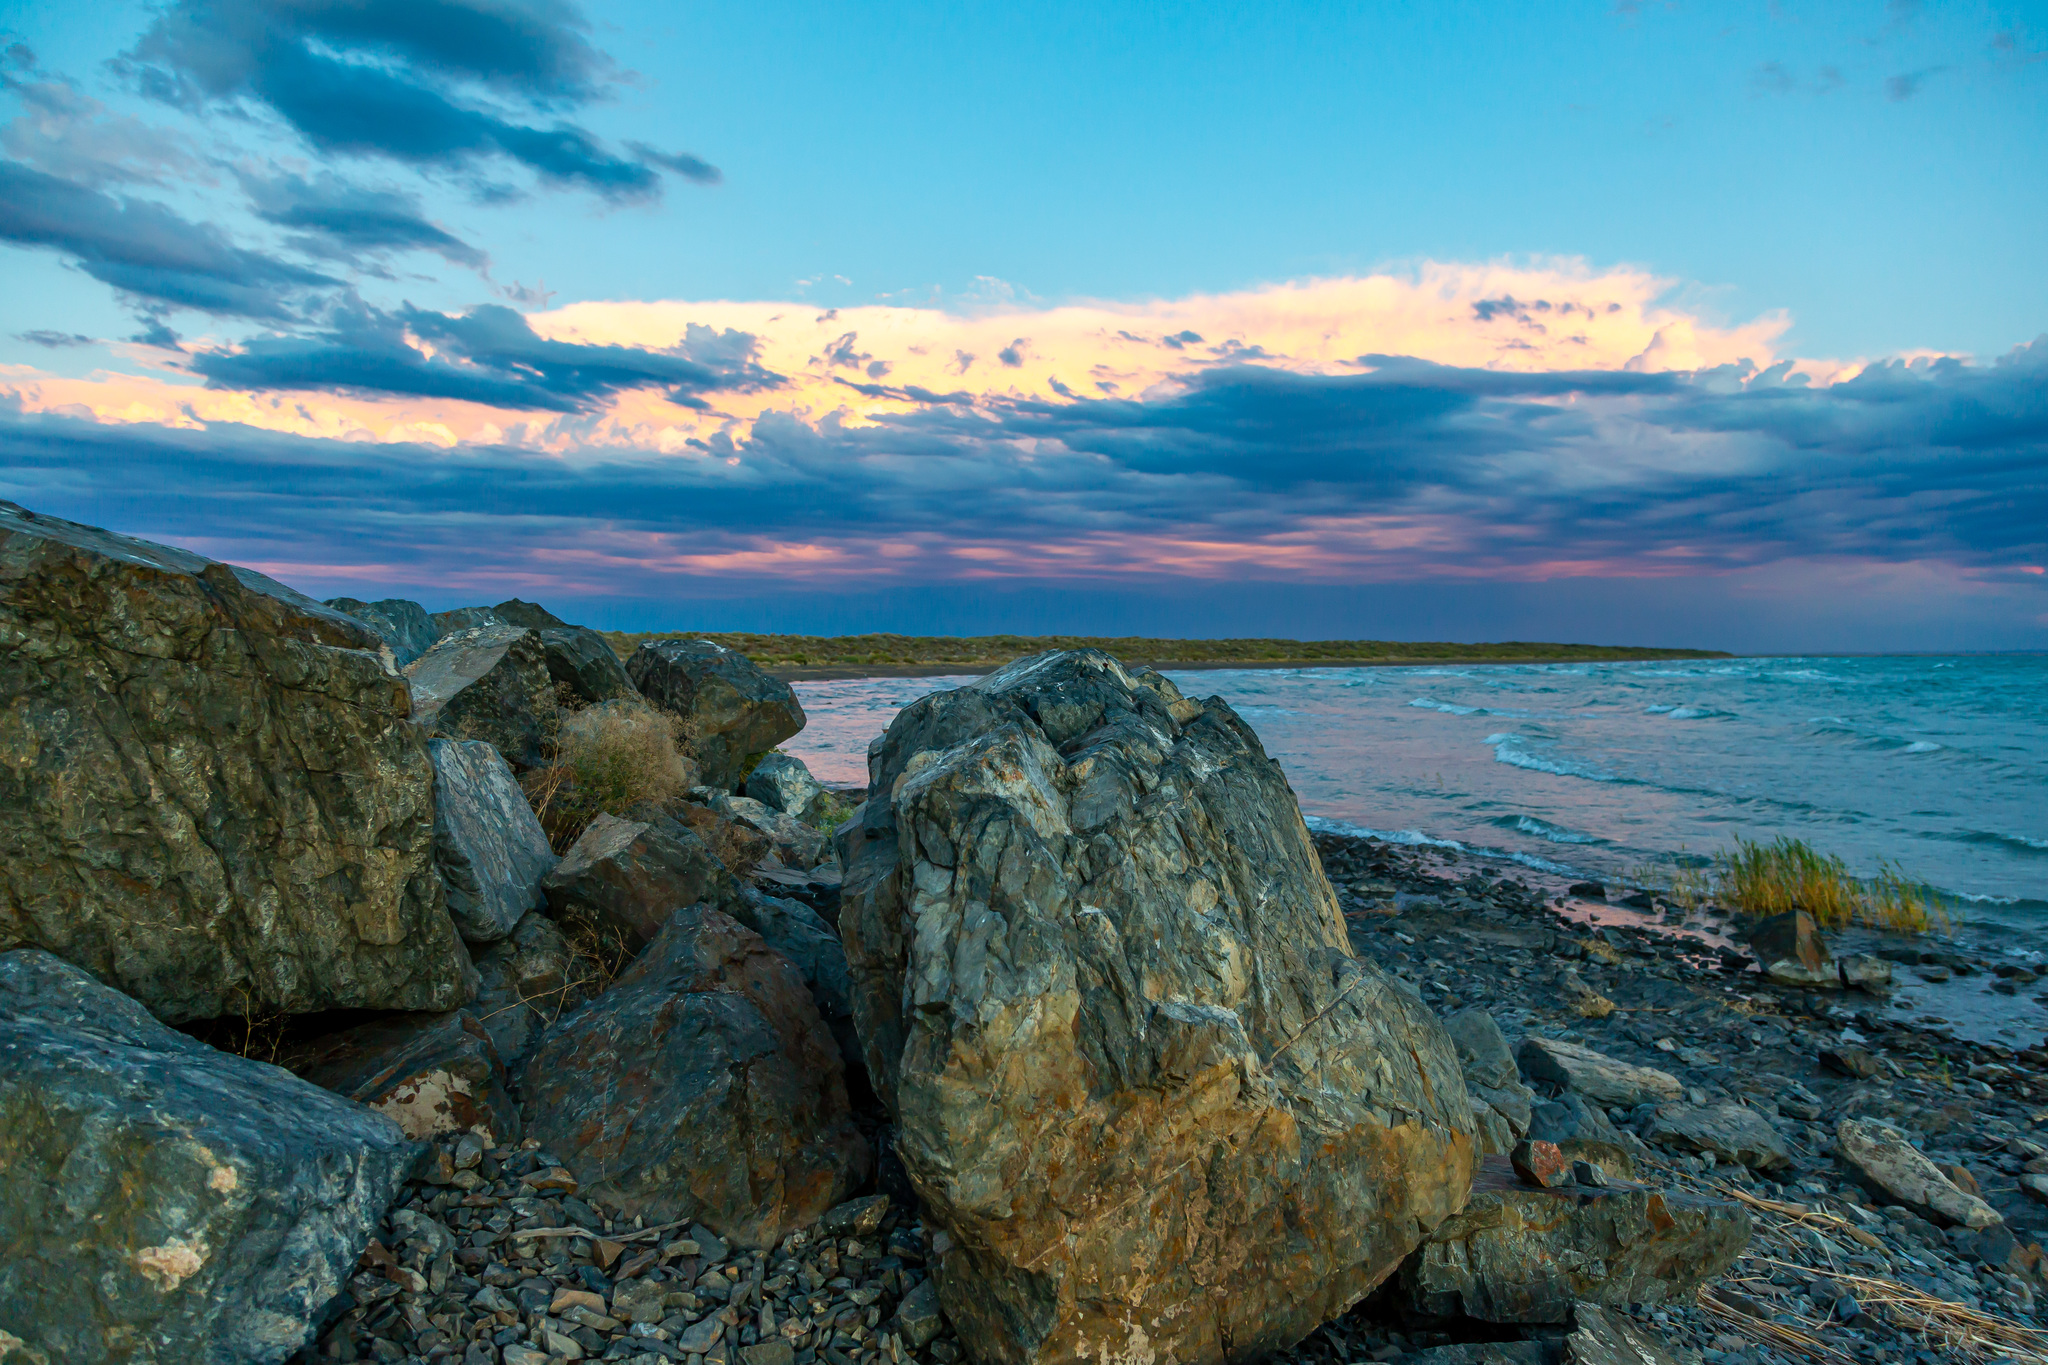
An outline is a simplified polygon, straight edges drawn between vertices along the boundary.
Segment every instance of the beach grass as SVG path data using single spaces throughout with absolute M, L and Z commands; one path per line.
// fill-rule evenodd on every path
M 1881 863 L 1877 876 L 1867 883 L 1851 875 L 1841 858 L 1820 852 L 1804 840 L 1782 837 L 1767 843 L 1736 836 L 1736 848 L 1717 859 L 1712 878 L 1716 896 L 1733 908 L 1758 918 L 1803 909 L 1825 928 L 1839 928 L 1854 924 L 1896 932 L 1924 933 L 1937 927 L 1946 933 L 1950 927 L 1945 913 L 1925 889 L 1889 862 Z

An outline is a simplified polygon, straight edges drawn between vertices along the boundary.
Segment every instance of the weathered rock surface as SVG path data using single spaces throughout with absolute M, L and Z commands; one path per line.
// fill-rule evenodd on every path
M 1517 1055 L 1522 1074 L 1532 1081 L 1576 1092 L 1600 1106 L 1632 1108 L 1640 1104 L 1677 1100 L 1683 1096 L 1683 1084 L 1675 1077 L 1660 1070 L 1619 1061 L 1588 1048 L 1564 1041 L 1531 1036 L 1523 1040 Z
M 0 1166 L 8 1175 L 0 1217 L 0 1319 L 18 1343 L 8 1359 L 86 1365 L 117 1361 L 280 1362 L 310 1340 L 316 1316 L 340 1290 L 420 1150 L 390 1121 L 269 1065 L 215 1051 L 159 1023 L 142 1006 L 46 953 L 30 950 L 0 954 Z
M 1873 1192 L 1941 1226 L 1961 1226 L 1979 1230 L 2002 1222 L 2001 1216 L 1978 1196 L 1961 1190 L 1895 1130 L 1880 1123 L 1844 1118 L 1836 1125 L 1837 1157 L 1847 1173 Z
M 1535 1095 L 1520 1079 L 1515 1055 L 1493 1017 L 1482 1009 L 1466 1009 L 1444 1021 L 1455 1046 L 1473 1106 L 1482 1155 L 1506 1154 L 1528 1132 Z
M 494 747 L 481 740 L 435 739 L 429 743 L 435 770 L 435 862 L 445 887 L 447 907 L 463 937 L 474 944 L 503 938 L 530 911 L 546 904 L 540 881 L 558 862 L 546 835 L 510 769 Z
M 898 1154 L 948 1242 L 935 1271 L 945 1312 L 989 1362 L 1103 1359 L 1250 1360 L 1292 1342 L 1367 1292 L 1466 1197 L 1474 1138 L 1451 1039 L 1419 1001 L 1352 957 L 1339 911 L 1284 777 L 1243 722 L 1222 702 L 1189 702 L 1160 675 L 1084 650 L 1024 659 L 967 688 L 914 702 L 870 753 L 870 801 L 849 839 L 841 926 L 875 1085 L 899 1116 Z
M 603 988 L 594 963 L 577 955 L 562 932 L 548 916 L 537 911 L 524 917 L 509 936 L 485 947 L 475 959 L 481 985 L 470 1009 L 488 1034 L 507 1070 L 515 1072 L 545 1028 Z
M 795 869 L 809 869 L 826 860 L 831 848 L 828 836 L 785 813 L 750 797 L 730 795 L 711 787 L 696 787 L 691 790 L 692 801 L 705 806 L 758 833 L 768 841 L 770 849 L 783 864 Z
M 624 665 L 607 641 L 595 631 L 583 627 L 559 626 L 540 630 L 539 636 L 545 655 L 547 668 L 553 681 L 583 703 L 599 703 L 622 697 L 637 698 L 638 694 L 625 671 Z
M 0 949 L 33 944 L 80 965 L 173 1022 L 232 1013 L 300 1012 L 340 1007 L 446 1009 L 466 1000 L 473 984 L 433 866 L 433 768 L 403 683 L 381 661 L 381 641 L 367 626 L 248 571 L 0 503 L 0 848 Z
M 510 1145 L 521 1137 L 519 1112 L 507 1093 L 505 1068 L 491 1038 L 473 1012 L 465 1009 L 448 1013 L 397 1015 L 359 1025 L 295 1049 L 281 1060 L 298 1076 L 391 1118 L 410 1138 L 421 1139 L 462 1131 L 475 1132 L 487 1146 Z
M 736 877 L 746 875 L 772 853 L 773 845 L 765 835 L 712 808 L 693 801 L 685 801 L 671 807 L 673 817 L 697 834 L 714 856 Z
M 405 670 L 413 695 L 416 718 L 434 735 L 488 741 L 516 768 L 535 767 L 545 761 L 544 743 L 558 719 L 559 709 L 539 636 L 526 628 L 486 624 L 446 634 L 433 647 Z
M 735 790 L 753 760 L 802 730 L 806 719 L 793 691 L 737 652 L 703 640 L 673 639 L 642 644 L 625 664 L 631 682 L 650 701 L 682 718 L 687 740 L 701 768 L 703 783 L 727 791 Z
M 1802 909 L 1771 916 L 1757 923 L 1749 933 L 1749 945 L 1762 971 L 1773 980 L 1786 984 L 1840 987 L 1844 982 L 1828 948 L 1825 937 L 1814 918 Z
M 539 630 L 568 627 L 568 623 L 539 605 L 514 598 L 488 609 L 497 619 L 509 624 Z
M 1603 1311 L 1598 1305 L 1582 1303 L 1574 1310 L 1574 1332 L 1565 1340 L 1564 1365 L 1679 1365 L 1679 1360 L 1659 1337 L 1619 1314 Z
M 1643 1132 L 1649 1143 L 1684 1152 L 1713 1154 L 1718 1160 L 1734 1161 L 1756 1170 L 1773 1170 L 1792 1165 L 1792 1156 L 1781 1135 L 1760 1113 L 1734 1102 L 1719 1102 L 1697 1107 L 1684 1104 L 1659 1104 Z
M 745 795 L 773 809 L 802 820 L 816 800 L 825 794 L 824 789 L 800 759 L 784 753 L 770 753 L 761 759 L 746 779 Z
M 653 940 L 677 909 L 701 902 L 728 909 L 740 898 L 737 883 L 692 831 L 678 822 L 644 805 L 634 810 L 635 819 L 600 814 L 542 882 L 550 906 L 557 918 L 581 917 L 614 927 L 639 944 Z
M 442 636 L 483 626 L 506 626 L 515 624 L 498 615 L 495 609 L 487 607 L 468 607 L 443 612 L 433 613 L 431 619 L 438 633 Z
M 391 650 L 395 667 L 402 669 L 428 650 L 441 633 L 419 603 L 401 599 L 387 599 L 371 602 L 342 597 L 327 600 L 324 605 L 352 617 L 370 627 Z
M 1504 1158 L 1488 1156 L 1475 1174 L 1470 1204 L 1437 1227 L 1401 1268 L 1398 1289 L 1410 1311 L 1431 1318 L 1471 1318 L 1500 1323 L 1562 1323 L 1570 1320 L 1576 1300 L 1608 1305 L 1659 1304 L 1687 1300 L 1698 1285 L 1721 1273 L 1742 1253 L 1751 1232 L 1751 1215 L 1739 1204 L 1619 1182 L 1598 1188 L 1570 1184 L 1545 1190 L 1522 1182 Z
M 842 1061 L 850 1083 L 857 1077 L 860 1087 L 867 1084 L 865 1063 L 853 1016 L 851 983 L 845 951 L 837 932 L 810 907 L 797 901 L 768 895 L 749 885 L 729 908 L 734 918 L 763 937 L 768 944 L 797 967 L 809 988 L 820 1014 L 840 1048 Z
M 872 1154 L 851 1119 L 837 1052 L 799 972 L 755 934 L 718 911 L 693 906 L 677 913 L 610 989 L 551 1028 L 526 1066 L 522 1087 L 527 1131 L 562 1159 L 583 1186 L 650 1222 L 697 1219 L 720 1235 L 750 1247 L 767 1247 L 847 1198 L 871 1170 Z

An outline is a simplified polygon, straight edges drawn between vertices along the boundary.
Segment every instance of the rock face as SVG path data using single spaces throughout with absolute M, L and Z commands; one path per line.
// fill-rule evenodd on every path
M 637 693 L 617 655 L 600 634 L 583 627 L 563 626 L 539 630 L 549 674 L 558 687 L 565 688 L 582 703 L 595 704 L 622 697 L 638 697 Z
M 1408 1310 L 1430 1318 L 1471 1318 L 1500 1323 L 1561 1323 L 1570 1321 L 1575 1300 L 1614 1306 L 1679 1302 L 1735 1261 L 1749 1241 L 1752 1218 L 1739 1204 L 1618 1182 L 1599 1188 L 1568 1184 L 1558 1188 L 1534 1188 L 1518 1179 L 1505 1158 L 1488 1156 L 1474 1177 L 1472 1199 L 1465 1209 L 1439 1225 L 1400 1271 L 1398 1290 Z
M 388 599 L 372 602 L 343 597 L 328 600 L 323 604 L 368 625 L 392 651 L 394 667 L 404 668 L 431 648 L 440 633 L 432 620 L 419 603 L 401 599 Z
M 476 944 L 504 938 L 527 912 L 546 904 L 540 881 L 558 861 L 537 818 L 506 763 L 490 743 L 437 738 L 429 743 L 435 770 L 435 861 L 445 886 L 448 909 L 464 939 Z
M 788 754 L 770 753 L 761 759 L 747 778 L 745 794 L 771 808 L 801 820 L 816 800 L 824 795 L 824 790 L 800 759 Z
M 448 633 L 405 671 L 412 688 L 416 718 L 435 735 L 489 741 L 514 767 L 529 768 L 545 762 L 543 745 L 559 711 L 543 647 L 536 633 L 523 628 L 488 624 Z
M 1297 1340 L 1387 1277 L 1425 1231 L 1464 1204 L 1474 1148 L 1470 1115 L 1451 1040 L 1427 1009 L 1352 956 L 1338 909 L 1283 774 L 1227 705 L 1186 701 L 1165 678 L 1086 650 L 1024 659 L 967 688 L 914 702 L 870 751 L 870 802 L 845 830 L 847 881 L 839 923 L 854 981 L 854 1006 L 877 1090 L 899 1116 L 898 1154 L 948 1243 L 935 1268 L 945 1314 L 989 1361 L 1254 1359 Z
M 215 1051 L 159 1023 L 141 1006 L 44 952 L 0 954 L 0 1162 L 9 1184 L 0 1209 L 0 1305 L 19 1360 L 94 1364 L 117 1361 L 280 1362 L 310 1340 L 315 1317 L 341 1288 L 420 1150 L 388 1120 L 271 1066 Z
M 653 1222 L 693 1219 L 746 1246 L 766 1248 L 847 1198 L 871 1170 L 872 1153 L 852 1122 L 835 1047 L 798 972 L 754 933 L 716 910 L 694 907 L 679 911 L 612 987 L 550 1029 L 526 1067 L 523 1086 L 527 1131 L 563 1160 L 583 1187 Z
M 743 778 L 751 761 L 802 730 L 806 718 L 792 690 L 736 652 L 707 641 L 678 639 L 643 643 L 625 664 L 630 680 L 649 701 L 683 718 L 686 737 L 700 766 L 704 784 L 732 792 Z
M 364 1024 L 320 1040 L 284 1059 L 296 1075 L 389 1117 L 411 1138 L 422 1139 L 464 1130 L 476 1133 L 489 1147 L 517 1143 L 521 1134 L 519 1113 L 507 1094 L 505 1070 L 491 1038 L 470 1010 L 434 1015 L 398 1015 Z
M 2003 1222 L 2002 1217 L 1978 1196 L 1961 1190 L 1896 1131 L 1879 1123 L 1845 1118 L 1837 1124 L 1837 1155 L 1845 1170 L 1872 1192 L 1904 1206 L 1940 1226 L 1960 1226 L 1979 1230 Z
M 1492 1016 L 1481 1009 L 1467 1009 L 1445 1020 L 1467 1083 L 1482 1151 L 1486 1155 L 1506 1154 L 1529 1131 L 1535 1095 L 1521 1080 L 1514 1054 Z
M 1633 1108 L 1641 1104 L 1680 1100 L 1684 1087 L 1676 1077 L 1657 1069 L 1622 1062 L 1577 1044 L 1529 1036 L 1523 1041 L 1517 1055 L 1521 1071 L 1531 1082 L 1547 1083 L 1560 1089 L 1574 1091 L 1600 1106 Z
M 80 965 L 172 1021 L 228 1014 L 349 1008 L 453 1008 L 474 988 L 433 865 L 433 768 L 402 681 L 387 671 L 370 628 L 256 575 L 190 553 L 0 506 L 0 815 L 0 949 L 33 944 Z
M 1685 1152 L 1713 1154 L 1719 1160 L 1735 1161 L 1756 1170 L 1772 1170 L 1792 1165 L 1792 1156 L 1784 1141 L 1767 1119 L 1753 1110 L 1729 1101 L 1698 1107 L 1682 1104 L 1658 1105 L 1643 1134 L 1650 1143 Z
M 826 835 L 791 816 L 751 797 L 730 795 L 711 787 L 696 787 L 691 790 L 691 799 L 762 835 L 779 861 L 794 869 L 809 869 L 827 860 L 832 847 Z
M 567 623 L 537 604 L 514 598 L 487 609 L 499 620 L 508 624 L 539 630 L 567 627 Z
M 496 614 L 496 609 L 485 607 L 469 607 L 431 614 L 431 619 L 438 634 L 443 636 L 481 626 L 503 626 L 515 624 Z
M 767 895 L 752 887 L 744 887 L 740 900 L 729 908 L 735 919 L 759 935 L 800 970 L 823 1020 L 839 1046 L 850 1087 L 858 1090 L 868 1085 L 865 1063 L 853 1016 L 851 982 L 844 948 L 837 933 L 810 907 L 799 902 Z
M 594 964 L 576 955 L 562 932 L 548 916 L 536 911 L 523 918 L 509 936 L 485 947 L 475 959 L 481 985 L 470 1009 L 489 1036 L 507 1070 L 515 1072 L 545 1028 L 603 988 Z
M 633 813 L 644 818 L 626 819 L 605 814 L 597 817 L 544 879 L 543 888 L 557 918 L 582 917 L 616 928 L 636 943 L 651 942 L 678 908 L 701 903 L 727 907 L 738 899 L 738 889 L 730 874 L 687 827 L 643 806 Z

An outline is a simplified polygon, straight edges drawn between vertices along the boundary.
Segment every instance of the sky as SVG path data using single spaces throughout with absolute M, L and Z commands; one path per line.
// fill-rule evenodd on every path
M 2048 2 L 1268 6 L 571 3 L 567 0 L 168 0 L 153 5 L 9 5 L 0 20 L 0 499 L 255 566 L 316 596 L 411 597 L 436 610 L 521 595 L 593 625 L 623 628 L 1564 640 L 1793 652 L 2048 649 Z

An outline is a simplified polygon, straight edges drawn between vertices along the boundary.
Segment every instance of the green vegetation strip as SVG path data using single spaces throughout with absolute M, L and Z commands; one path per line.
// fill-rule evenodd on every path
M 1128 662 L 1161 666 L 1186 665 L 1271 667 L 1458 662 L 1614 661 L 1732 657 L 1722 652 L 1509 641 L 1474 644 L 1390 641 L 1305 641 L 1286 639 L 1167 639 L 1140 637 L 1015 636 L 936 637 L 877 634 L 838 637 L 669 631 L 636 633 L 606 632 L 614 648 L 623 658 L 645 641 L 680 637 L 710 640 L 742 653 L 764 668 L 786 670 L 930 669 L 936 672 L 989 671 L 1017 658 L 1052 649 L 1100 648 Z

